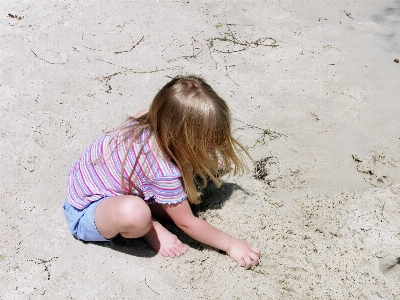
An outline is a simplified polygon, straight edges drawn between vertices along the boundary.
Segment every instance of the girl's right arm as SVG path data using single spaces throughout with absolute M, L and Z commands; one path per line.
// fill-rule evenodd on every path
M 222 231 L 217 229 L 205 221 L 194 216 L 189 205 L 187 200 L 180 203 L 172 205 L 161 205 L 175 224 L 187 234 L 193 238 L 205 244 L 224 251 L 241 266 L 248 268 L 258 263 L 260 252 L 260 250 L 250 245 L 244 240 L 235 238 Z

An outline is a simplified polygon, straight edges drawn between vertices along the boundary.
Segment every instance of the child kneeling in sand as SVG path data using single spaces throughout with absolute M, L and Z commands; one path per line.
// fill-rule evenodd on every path
M 115 130 L 102 136 L 92 144 L 73 165 L 69 175 L 68 186 L 68 195 L 63 207 L 69 228 L 75 237 L 84 241 L 107 241 L 119 234 L 127 238 L 136 238 L 141 237 L 157 252 L 164 256 L 175 257 L 185 253 L 188 248 L 179 239 L 160 224 L 156 219 L 167 217 L 189 236 L 203 243 L 224 251 L 241 266 L 248 268 L 258 263 L 260 251 L 243 240 L 232 237 L 193 215 L 189 203 L 197 204 L 199 200 L 194 176 L 202 179 L 204 188 L 207 179 L 213 180 L 218 186 L 221 162 L 227 168 L 233 165 L 235 174 L 244 170 L 244 164 L 235 152 L 241 147 L 231 135 L 231 118 L 228 106 L 203 79 L 193 76 L 175 77 L 157 93 L 148 111 L 142 111 Z

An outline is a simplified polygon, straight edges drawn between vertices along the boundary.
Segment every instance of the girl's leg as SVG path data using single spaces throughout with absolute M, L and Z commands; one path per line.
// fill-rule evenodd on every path
M 173 257 L 178 256 L 186 252 L 187 248 L 184 244 L 180 242 L 178 238 L 167 230 L 159 223 L 152 219 L 151 211 L 149 207 L 141 198 L 130 195 L 125 195 L 108 198 L 101 201 L 98 205 L 95 211 L 95 223 L 98 230 L 104 237 L 108 239 L 113 237 L 120 233 L 123 236 L 127 238 L 136 238 L 141 237 L 157 252 L 164 256 L 168 256 Z
M 158 222 L 155 220 L 153 220 L 153 226 L 151 230 L 146 234 L 142 237 L 154 250 L 164 256 L 175 257 L 179 256 L 183 254 L 187 251 L 187 246 L 180 241 L 176 236 L 170 232 Z

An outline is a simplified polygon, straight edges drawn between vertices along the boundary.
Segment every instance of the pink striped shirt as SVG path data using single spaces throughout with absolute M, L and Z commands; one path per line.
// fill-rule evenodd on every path
M 79 159 L 74 162 L 69 175 L 68 184 L 68 191 L 67 198 L 71 205 L 79 209 L 84 209 L 92 203 L 105 197 L 111 197 L 126 194 L 122 191 L 121 182 L 121 178 L 122 164 L 126 154 L 129 141 L 125 142 L 120 142 L 114 139 L 110 149 L 108 150 L 111 134 L 105 134 L 89 146 Z M 148 135 L 148 130 L 144 130 L 139 139 L 133 143 L 133 146 L 129 149 L 127 158 L 125 162 L 124 180 L 127 180 L 135 164 L 138 155 L 143 145 L 143 149 L 138 162 L 133 173 L 132 179 L 135 184 L 142 192 L 144 196 L 144 200 L 149 203 L 156 202 L 162 204 L 171 204 L 178 203 L 188 198 L 181 183 L 181 174 L 177 166 L 172 163 L 169 158 L 165 157 L 157 147 L 155 139 L 151 138 L 146 142 Z M 139 194 L 133 189 L 132 194 Z M 105 158 L 101 157 L 106 153 Z

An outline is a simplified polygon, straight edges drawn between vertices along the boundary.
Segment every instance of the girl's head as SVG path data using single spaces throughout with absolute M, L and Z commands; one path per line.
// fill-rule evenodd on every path
M 159 147 L 181 170 L 183 182 L 188 196 L 188 200 L 192 203 L 198 203 L 198 195 L 195 180 L 196 174 L 203 182 L 202 187 L 205 187 L 208 178 L 214 181 L 216 185 L 220 186 L 219 177 L 219 168 L 229 168 L 233 165 L 235 174 L 244 170 L 245 166 L 240 157 L 242 157 L 240 150 L 247 152 L 231 135 L 231 118 L 229 109 L 226 103 L 203 79 L 193 76 L 183 76 L 175 78 L 165 85 L 156 95 L 151 105 L 148 113 L 138 120 L 140 124 L 148 124 L 157 141 Z

